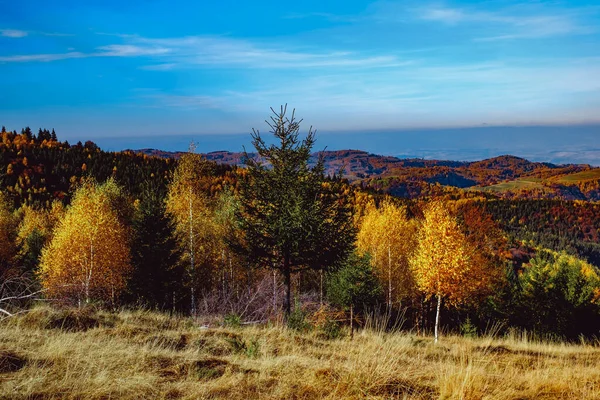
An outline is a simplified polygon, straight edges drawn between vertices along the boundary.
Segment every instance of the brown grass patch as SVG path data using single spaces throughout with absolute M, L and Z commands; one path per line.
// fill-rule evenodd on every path
M 354 399 L 363 398 L 386 399 L 535 399 L 539 398 L 600 399 L 600 349 L 592 346 L 537 342 L 520 337 L 470 339 L 448 336 L 435 346 L 431 337 L 418 337 L 410 334 L 359 331 L 352 341 L 347 334 L 336 340 L 322 340 L 317 332 L 299 333 L 280 326 L 204 329 L 194 320 L 143 311 L 125 311 L 115 314 L 75 310 L 54 310 L 46 308 L 33 310 L 31 314 L 3 321 L 0 327 L 0 398 L 130 399 L 147 398 L 170 399 L 247 399 L 256 398 L 279 399 Z M 61 321 L 60 327 L 48 321 Z

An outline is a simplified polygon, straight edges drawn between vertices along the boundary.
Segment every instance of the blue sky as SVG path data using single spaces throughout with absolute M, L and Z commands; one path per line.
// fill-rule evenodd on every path
M 115 147 L 119 142 L 108 138 L 162 136 L 168 148 L 168 135 L 223 135 L 223 148 L 236 149 L 229 134 L 248 133 L 252 127 L 263 128 L 270 107 L 288 103 L 307 122 L 327 135 L 336 132 L 395 131 L 384 139 L 401 144 L 403 130 L 498 126 L 573 125 L 600 123 L 600 1 L 327 1 L 278 2 L 272 1 L 232 1 L 92 0 L 14 1 L 0 0 L 0 123 L 10 129 L 54 127 L 62 139 L 95 138 Z M 542 139 L 545 133 L 530 133 Z M 581 144 L 588 149 L 594 142 Z

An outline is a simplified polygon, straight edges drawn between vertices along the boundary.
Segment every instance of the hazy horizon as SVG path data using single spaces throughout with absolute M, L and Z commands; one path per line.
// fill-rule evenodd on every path
M 465 161 L 474 161 L 508 154 L 540 162 L 587 164 L 600 166 L 600 142 L 596 147 L 592 146 L 600 136 L 600 125 L 589 125 L 585 126 L 535 127 L 492 127 L 388 131 L 323 132 L 317 129 L 317 140 L 313 151 L 328 150 L 361 150 L 376 154 L 393 156 L 403 158 L 417 158 Z M 249 152 L 253 150 L 250 133 L 239 134 L 215 134 L 144 136 L 100 137 L 82 137 L 77 140 L 93 140 L 105 150 L 116 151 L 128 149 L 136 150 L 150 148 L 167 151 L 186 151 L 191 141 L 196 143 L 198 152 L 228 151 L 235 152 L 243 151 L 244 145 Z M 269 141 L 270 135 L 267 130 L 261 130 L 261 135 Z M 307 131 L 301 128 L 301 136 Z

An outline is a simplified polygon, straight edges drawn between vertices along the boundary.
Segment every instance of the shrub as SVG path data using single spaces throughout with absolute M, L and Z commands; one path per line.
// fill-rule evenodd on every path
M 234 313 L 229 313 L 224 316 L 224 320 L 223 322 L 224 326 L 232 328 L 237 328 L 241 327 L 242 323 L 242 320 L 240 316 Z
M 301 332 L 306 332 L 312 329 L 312 325 L 308 322 L 306 313 L 302 310 L 301 306 L 297 300 L 294 309 L 289 315 L 287 320 L 287 324 L 288 328 Z
M 460 325 L 460 331 L 462 336 L 474 338 L 472 337 L 477 337 L 478 333 L 477 332 L 477 327 L 474 325 L 469 317 L 467 317 L 465 321 Z
M 341 327 L 339 322 L 334 320 L 328 319 L 319 329 L 319 336 L 325 339 L 330 340 L 334 340 L 339 338 L 342 336 L 342 332 Z

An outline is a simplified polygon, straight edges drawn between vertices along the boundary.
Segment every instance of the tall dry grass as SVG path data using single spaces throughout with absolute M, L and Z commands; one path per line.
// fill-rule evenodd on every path
M 341 398 L 460 399 L 600 399 L 600 350 L 591 343 L 576 345 L 534 341 L 526 334 L 470 339 L 446 335 L 436 346 L 431 338 L 398 332 L 387 333 L 378 328 L 358 332 L 352 341 L 348 336 L 334 340 L 325 340 L 316 332 L 302 334 L 280 326 L 226 328 L 218 326 L 217 320 L 196 321 L 145 311 L 125 311 L 115 314 L 100 312 L 38 308 L 25 315 L 3 321 L 0 326 L 0 399 L 38 399 L 55 398 L 78 399 L 137 399 L 141 398 L 176 399 L 337 399 Z

